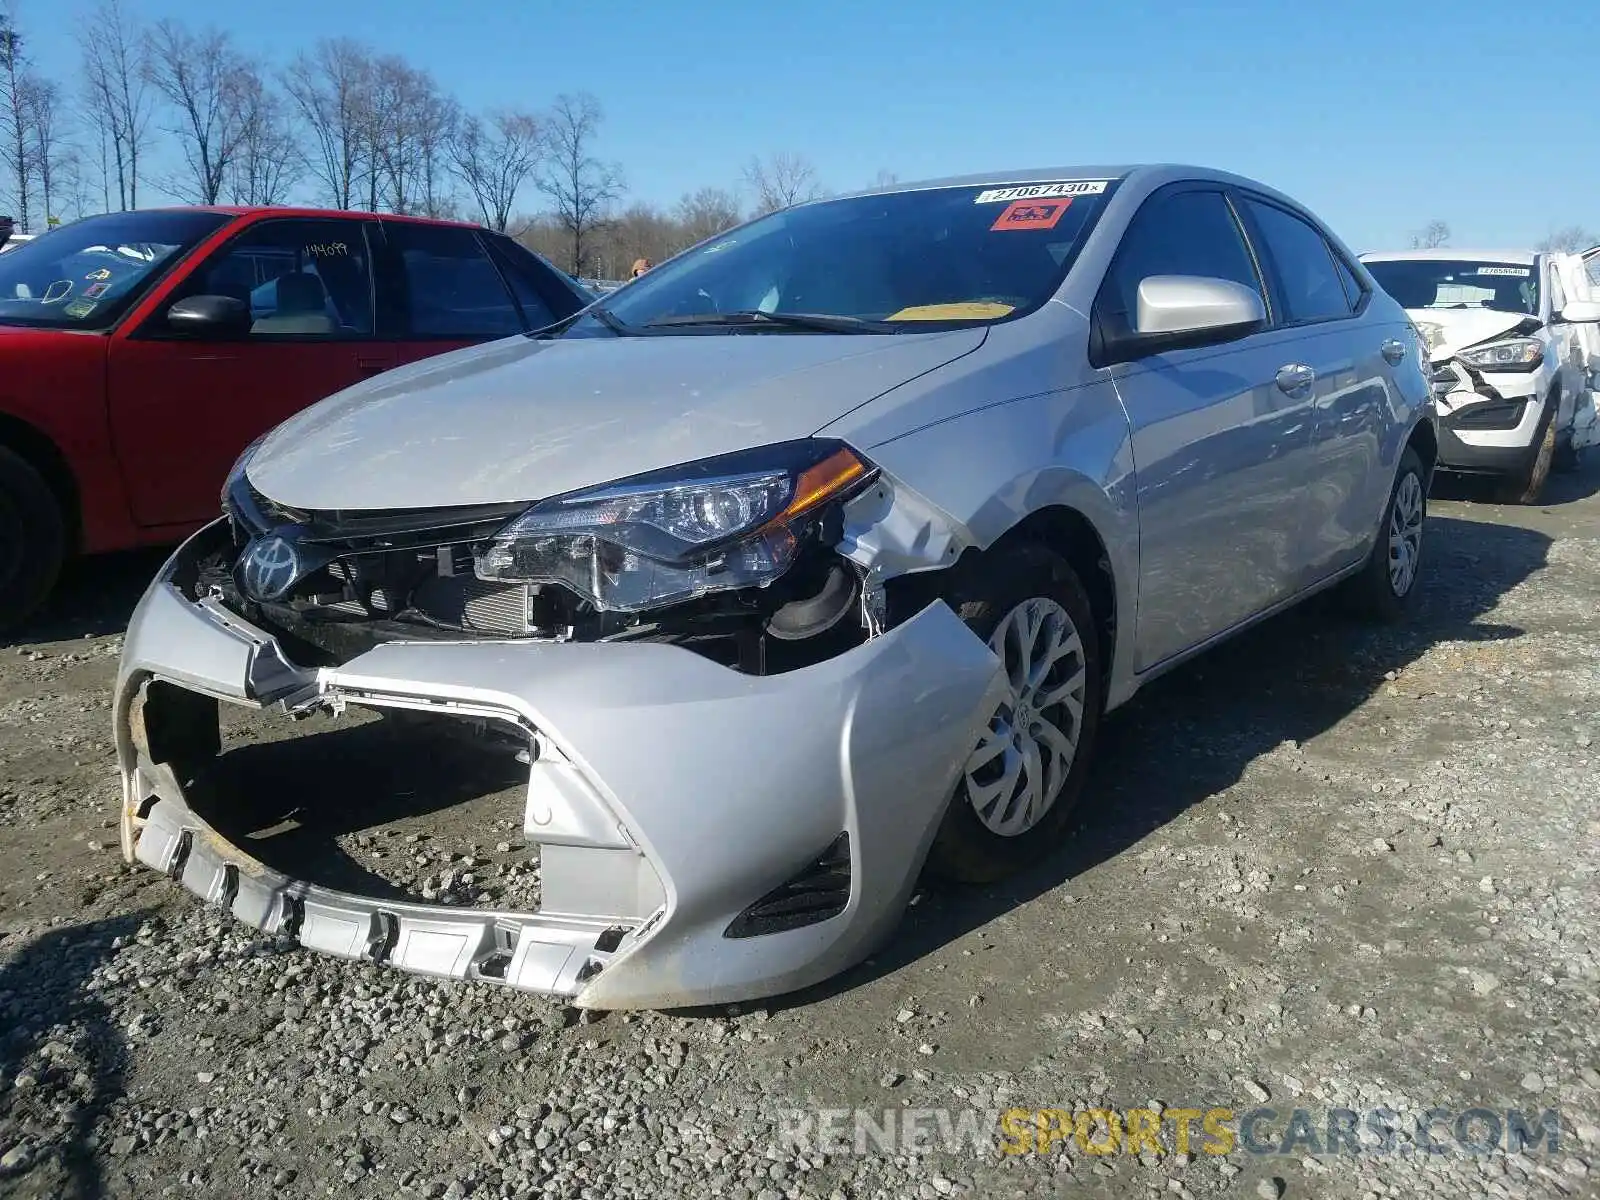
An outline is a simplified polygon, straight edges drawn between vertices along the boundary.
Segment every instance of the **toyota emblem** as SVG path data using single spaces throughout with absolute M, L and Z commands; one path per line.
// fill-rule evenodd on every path
M 280 536 L 274 535 L 253 540 L 246 550 L 240 564 L 243 588 L 255 600 L 267 602 L 278 600 L 287 593 L 301 573 L 301 559 L 293 544 Z

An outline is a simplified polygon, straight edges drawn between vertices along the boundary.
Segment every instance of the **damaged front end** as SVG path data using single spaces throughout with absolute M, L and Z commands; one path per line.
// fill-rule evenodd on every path
M 864 640 L 861 612 L 864 573 L 833 551 L 843 535 L 843 506 L 873 484 L 875 471 L 841 443 L 809 440 L 712 460 L 541 503 L 379 512 L 306 512 L 282 506 L 256 492 L 237 469 L 224 495 L 233 541 L 201 568 L 200 586 L 317 659 L 332 661 L 397 638 L 455 640 L 466 636 L 587 642 L 652 641 L 684 646 L 735 669 L 760 676 L 830 656 Z
M 195 535 L 164 567 L 131 620 L 117 689 L 116 728 L 124 788 L 123 851 L 254 926 L 326 952 L 437 976 L 488 980 L 606 1008 L 664 1007 L 766 996 L 821 980 L 864 957 L 897 922 L 961 766 L 1002 686 L 997 658 L 940 602 L 898 612 L 895 580 L 947 562 L 960 541 L 936 516 L 840 444 L 818 442 L 623 485 L 534 505 L 353 513 L 295 511 L 255 492 L 241 469 L 228 482 L 227 517 Z M 538 854 L 536 890 L 438 896 L 362 869 L 307 873 L 285 858 L 272 831 L 284 824 L 364 829 L 355 815 L 385 789 L 410 796 L 409 829 L 428 828 L 429 814 L 477 803 L 466 829 L 486 842 L 518 840 Z M 398 734 L 330 741 L 325 719 L 364 714 L 405 722 Z M 466 731 L 494 780 L 476 789 L 444 739 Z M 239 732 L 243 719 L 274 718 L 287 730 L 254 742 Z M 254 787 L 271 811 L 256 820 L 243 797 Z

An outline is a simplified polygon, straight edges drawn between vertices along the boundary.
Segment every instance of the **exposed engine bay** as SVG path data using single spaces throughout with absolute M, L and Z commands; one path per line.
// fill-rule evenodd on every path
M 769 584 L 715 592 L 645 612 L 607 611 L 562 582 L 518 582 L 483 578 L 476 569 L 507 522 L 526 510 L 525 504 L 382 512 L 330 513 L 293 510 L 259 494 L 240 474 L 224 496 L 231 538 L 211 548 L 185 586 L 192 598 L 215 597 L 242 616 L 279 636 L 297 659 L 309 666 L 335 665 L 386 641 L 497 639 L 592 642 L 643 641 L 679 645 L 747 674 L 776 674 L 819 661 L 862 643 L 881 622 L 882 591 L 868 586 L 869 572 L 835 550 L 844 535 L 843 501 L 860 489 L 821 507 L 793 528 L 792 564 Z M 274 571 L 289 575 L 287 586 L 278 585 Z

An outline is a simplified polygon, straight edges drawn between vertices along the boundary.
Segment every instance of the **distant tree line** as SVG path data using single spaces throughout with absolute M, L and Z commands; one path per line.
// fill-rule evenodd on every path
M 746 218 L 826 194 L 814 166 L 797 153 L 751 158 L 740 179 L 728 187 L 704 186 L 668 208 L 629 199 L 622 165 L 600 155 L 601 103 L 589 94 L 561 95 L 545 106 L 466 111 L 425 68 L 345 37 L 319 41 L 284 63 L 266 63 L 221 29 L 142 17 L 130 0 L 98 0 L 83 12 L 78 35 L 81 69 L 70 88 L 36 69 L 27 32 L 0 0 L 0 212 L 15 216 L 18 230 L 31 233 L 92 212 L 131 209 L 172 198 L 195 204 L 280 205 L 290 203 L 469 219 L 514 234 L 569 271 L 584 276 L 621 277 L 638 257 L 659 261 Z
M 1600 245 L 1600 236 L 1579 225 L 1571 225 L 1554 230 L 1533 248 L 1539 251 L 1553 253 L 1575 253 Z M 1437 249 L 1449 246 L 1452 235 L 1449 225 L 1442 220 L 1434 219 L 1421 229 L 1414 231 L 1411 235 L 1411 248 L 1416 249 Z

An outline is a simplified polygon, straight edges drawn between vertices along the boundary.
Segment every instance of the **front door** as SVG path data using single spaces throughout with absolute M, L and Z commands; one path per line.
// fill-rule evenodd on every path
M 1600 321 L 1569 322 L 1567 329 L 1571 338 L 1567 361 L 1571 364 L 1575 399 L 1571 436 L 1574 450 L 1600 445 Z M 1600 302 L 1600 246 L 1587 251 L 1577 258 L 1571 272 L 1572 287 L 1567 290 L 1566 299 Z
M 147 528 L 199 523 L 218 514 L 220 490 L 230 465 L 251 441 L 314 402 L 395 364 L 395 345 L 375 337 L 369 223 L 356 219 L 285 217 L 256 221 L 204 259 L 139 328 L 112 341 L 108 383 L 111 428 L 136 522 Z M 228 295 L 250 304 L 250 330 L 226 337 L 190 337 L 168 327 L 164 313 L 170 302 L 198 295 Z
M 1144 671 L 1230 628 L 1291 593 L 1299 572 L 1298 539 L 1303 490 L 1311 481 L 1311 428 L 1315 382 L 1295 372 L 1292 350 L 1270 331 L 1242 339 L 1156 354 L 1111 369 L 1130 424 L 1140 520 L 1140 592 L 1138 597 L 1136 668 Z M 1096 321 L 1129 325 L 1136 311 L 1138 284 L 1151 275 L 1186 275 L 1230 280 L 1265 295 L 1263 281 L 1232 207 L 1221 190 L 1206 185 L 1159 192 L 1136 213 L 1096 301 Z

